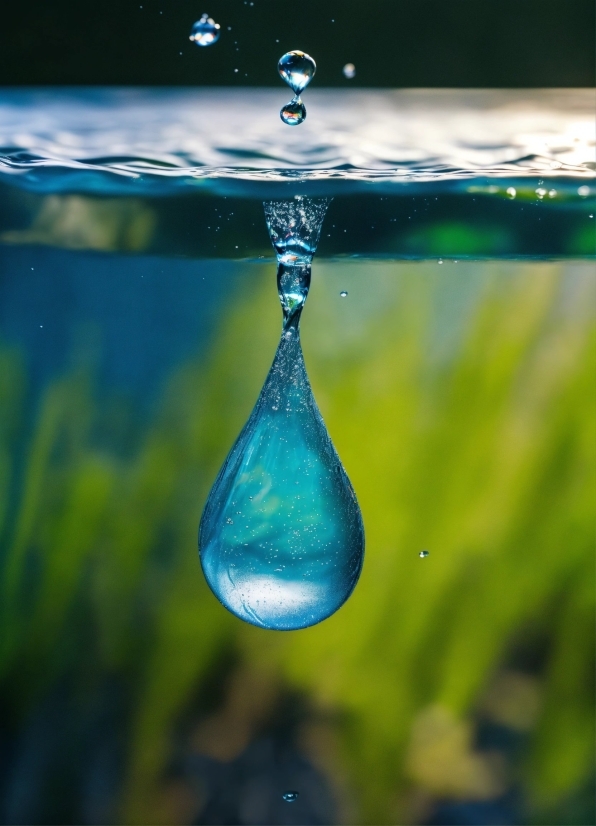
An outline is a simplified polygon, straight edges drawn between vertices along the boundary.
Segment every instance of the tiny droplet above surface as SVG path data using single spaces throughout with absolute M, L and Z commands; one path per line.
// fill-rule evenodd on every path
M 348 292 L 344 290 L 340 292 L 340 295 L 343 299 L 344 298 L 348 296 Z
M 342 71 L 346 79 L 352 79 L 356 76 L 356 71 L 355 67 L 353 63 L 348 63 L 344 65 L 344 66 Z
M 299 793 L 296 791 L 288 791 L 284 793 L 283 793 L 282 797 L 284 801 L 291 803 L 296 801 L 299 797 Z
M 419 552 L 419 557 L 421 558 L 425 558 L 429 556 L 429 551 L 427 550 L 423 550 Z
M 195 44 L 202 47 L 212 45 L 219 39 L 220 33 L 220 25 L 216 23 L 205 12 L 199 21 L 195 22 L 192 28 L 190 38 Z
M 280 59 L 278 63 L 278 71 L 283 80 L 291 87 L 297 96 L 303 91 L 310 82 L 314 76 L 316 71 L 316 64 L 313 58 L 299 50 L 295 50 L 286 53 Z
M 301 124 L 306 119 L 306 109 L 303 103 L 299 97 L 296 97 L 288 103 L 284 105 L 280 111 L 280 117 L 282 121 L 288 125 L 292 126 Z

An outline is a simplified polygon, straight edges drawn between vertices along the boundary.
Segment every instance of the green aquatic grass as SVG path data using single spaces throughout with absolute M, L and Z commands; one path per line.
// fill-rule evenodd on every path
M 186 365 L 170 378 L 160 410 L 131 456 L 110 449 L 96 436 L 105 426 L 103 405 L 84 370 L 57 380 L 46 389 L 26 444 L 23 472 L 18 473 L 14 445 L 21 408 L 22 371 L 16 354 L 1 350 L 0 481 L 12 506 L 3 508 L 1 691 L 15 719 L 24 721 L 51 688 L 66 678 L 76 685 L 80 704 L 107 676 L 117 675 L 126 686 L 130 710 L 123 733 L 127 754 L 119 807 L 121 823 L 165 823 L 176 818 L 165 783 L 180 723 L 225 650 L 233 650 L 239 664 L 306 694 L 313 706 L 330 714 L 337 748 L 330 770 L 343 786 L 354 823 L 416 822 L 413 794 L 490 797 L 499 784 L 466 737 L 491 683 L 504 670 L 517 668 L 511 651 L 539 646 L 546 651 L 536 682 L 541 707 L 513 779 L 524 788 L 525 819 L 546 823 L 584 786 L 593 770 L 593 548 L 595 479 L 595 349 L 593 273 L 584 264 L 410 264 L 318 261 L 303 325 L 305 357 L 317 401 L 361 503 L 367 536 L 366 566 L 354 595 L 334 617 L 314 628 L 292 633 L 267 632 L 240 623 L 220 607 L 203 582 L 196 551 L 197 525 L 210 485 L 257 396 L 277 343 L 280 319 L 271 269 L 255 272 L 227 311 L 207 360 Z M 451 737 L 447 761 L 435 757 L 442 729 Z M 445 762 L 456 768 L 443 777 Z

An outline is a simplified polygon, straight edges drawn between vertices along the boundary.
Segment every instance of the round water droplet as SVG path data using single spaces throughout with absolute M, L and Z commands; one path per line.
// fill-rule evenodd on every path
M 220 33 L 220 25 L 216 23 L 205 12 L 199 21 L 195 22 L 192 28 L 190 37 L 189 39 L 199 46 L 208 46 L 214 44 L 219 39 Z
M 310 82 L 314 76 L 316 71 L 316 63 L 310 56 L 299 50 L 294 50 L 283 55 L 278 62 L 278 71 L 283 80 L 291 87 L 297 96 L 303 91 Z
M 287 791 L 282 794 L 283 801 L 291 803 L 294 802 L 298 799 L 299 795 L 298 791 Z
M 353 63 L 348 63 L 344 65 L 342 72 L 347 79 L 352 79 L 355 77 L 356 71 L 355 67 Z
M 509 197 L 513 199 L 515 198 L 517 193 L 515 188 L 511 186 L 507 188 L 506 193 Z
M 341 297 L 344 298 L 348 296 L 348 292 L 344 290 L 345 291 L 341 291 L 340 294 Z
M 303 103 L 299 97 L 295 97 L 280 110 L 280 117 L 282 121 L 288 125 L 292 126 L 301 124 L 306 119 L 306 109 Z
M 423 550 L 419 552 L 419 557 L 421 558 L 425 558 L 429 556 L 429 551 L 427 550 Z
M 590 187 L 586 185 L 583 185 L 578 188 L 578 195 L 581 197 L 588 197 L 590 193 Z

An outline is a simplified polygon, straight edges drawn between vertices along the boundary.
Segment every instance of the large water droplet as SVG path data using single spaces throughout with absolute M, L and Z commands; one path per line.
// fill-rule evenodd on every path
M 291 101 L 284 105 L 280 111 L 280 117 L 284 123 L 291 126 L 301 124 L 306 117 L 306 109 L 300 97 L 296 95 Z
M 283 54 L 278 63 L 278 71 L 282 78 L 291 88 L 295 94 L 294 98 L 280 110 L 281 120 L 288 125 L 298 125 L 303 122 L 306 117 L 306 109 L 300 97 L 300 93 L 306 88 L 316 72 L 316 65 L 314 60 L 308 55 L 301 51 L 296 50 Z
M 208 46 L 213 44 L 219 39 L 220 33 L 220 25 L 216 23 L 206 13 L 202 15 L 199 21 L 195 22 L 192 28 L 190 37 L 189 39 L 199 46 Z
M 294 802 L 298 799 L 299 795 L 300 794 L 296 791 L 288 791 L 282 794 L 283 801 L 290 802 L 290 803 Z
M 283 79 L 290 87 L 296 95 L 300 94 L 310 82 L 314 76 L 316 71 L 316 64 L 313 58 L 303 52 L 298 50 L 294 50 L 283 55 L 278 62 L 278 69 L 279 73 Z
M 291 201 L 265 203 L 265 211 L 269 232 L 278 257 L 278 290 L 284 317 L 282 336 L 270 370 L 254 410 L 228 456 L 211 491 L 201 521 L 199 540 L 201 563 L 211 589 L 226 608 L 245 621 L 268 629 L 289 630 L 310 626 L 333 614 L 351 594 L 361 571 L 364 548 L 363 524 L 356 497 L 320 415 L 308 380 L 300 342 L 299 322 L 310 284 L 312 260 L 329 200 L 298 198 Z

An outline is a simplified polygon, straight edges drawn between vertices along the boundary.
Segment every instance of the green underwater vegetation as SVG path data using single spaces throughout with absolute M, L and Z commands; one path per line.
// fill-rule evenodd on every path
M 207 357 L 181 365 L 170 377 L 157 411 L 145 420 L 119 400 L 99 395 L 91 367 L 85 360 L 46 386 L 33 416 L 26 416 L 27 376 L 18 350 L 0 348 L 0 565 L 0 686 L 5 730 L 14 737 L 37 714 L 59 715 L 60 702 L 68 703 L 70 721 L 54 751 L 38 758 L 54 765 L 53 780 L 40 790 L 51 814 L 79 776 L 82 730 L 102 727 L 97 710 L 106 691 L 119 696 L 116 729 L 118 777 L 105 819 L 123 823 L 188 823 L 201 805 L 201 791 L 187 787 L 172 769 L 177 755 L 198 751 L 226 762 L 244 750 L 282 694 L 310 709 L 299 731 L 300 746 L 328 777 L 337 797 L 339 822 L 371 824 L 424 822 L 435 799 L 489 801 L 516 790 L 522 823 L 591 823 L 594 728 L 594 554 L 596 442 L 594 275 L 588 263 L 407 263 L 316 260 L 312 288 L 301 327 L 305 358 L 315 397 L 360 501 L 366 530 L 366 563 L 357 589 L 340 612 L 314 628 L 283 634 L 245 625 L 220 606 L 202 578 L 195 544 L 202 507 L 219 467 L 254 404 L 276 347 L 280 324 L 272 267 L 253 267 L 242 288 L 226 305 Z M 489 723 L 514 734 L 519 747 L 505 755 L 483 749 L 477 733 Z

